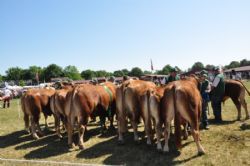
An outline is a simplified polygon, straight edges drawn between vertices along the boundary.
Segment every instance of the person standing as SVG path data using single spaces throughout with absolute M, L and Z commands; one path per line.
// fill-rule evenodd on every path
M 166 78 L 165 83 L 166 84 L 167 84 L 174 81 L 180 80 L 180 78 L 177 74 L 178 70 L 176 68 L 172 68 L 170 72 L 170 75 Z
M 4 94 L 2 98 L 3 102 L 3 108 L 5 108 L 6 107 L 6 103 L 7 103 L 7 107 L 11 107 L 10 106 L 10 101 L 12 92 L 8 89 L 6 87 L 3 91 L 3 95 Z
M 218 122 L 222 122 L 221 109 L 221 103 L 223 99 L 225 88 L 224 76 L 219 67 L 215 67 L 214 69 L 215 77 L 212 83 L 211 88 L 211 104 L 213 109 L 213 113 L 215 117 L 215 122 L 220 123 Z
M 201 86 L 200 91 L 202 98 L 202 116 L 201 114 L 202 119 L 201 120 L 203 128 L 207 130 L 209 129 L 208 119 L 207 115 L 208 111 L 208 105 L 209 99 L 210 101 L 209 95 L 211 88 L 210 83 L 207 78 L 208 76 L 208 75 L 207 71 L 204 70 L 200 72 L 200 76 Z

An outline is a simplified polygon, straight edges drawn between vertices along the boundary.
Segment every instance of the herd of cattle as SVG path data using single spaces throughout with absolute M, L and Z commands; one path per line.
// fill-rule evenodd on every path
M 25 127 L 27 131 L 31 131 L 32 136 L 36 139 L 43 135 L 42 131 L 39 124 L 40 114 L 43 113 L 46 120 L 48 115 L 53 115 L 55 120 L 55 127 L 57 135 L 61 138 L 60 127 L 60 122 L 62 122 L 68 134 L 68 146 L 74 147 L 72 136 L 76 125 L 79 133 L 79 141 L 78 145 L 80 149 L 84 149 L 84 143 L 83 139 L 89 119 L 99 116 L 102 128 L 106 128 L 105 123 L 106 116 L 110 121 L 110 127 L 113 127 L 114 115 L 116 115 L 118 130 L 118 140 L 122 145 L 124 142 L 123 134 L 127 131 L 127 123 L 130 122 L 134 132 L 134 140 L 139 141 L 137 130 L 141 118 L 144 122 L 145 132 L 147 139 L 147 144 L 152 144 L 155 132 L 156 138 L 157 149 L 165 152 L 169 151 L 168 141 L 170 136 L 171 123 L 174 119 L 175 132 L 174 132 L 177 148 L 181 147 L 181 138 L 183 135 L 181 129 L 182 124 L 186 130 L 188 123 L 191 128 L 191 132 L 198 149 L 198 154 L 204 154 L 205 152 L 200 142 L 199 125 L 201 114 L 201 105 L 202 99 L 199 91 L 200 83 L 198 77 L 192 76 L 186 79 L 172 82 L 164 86 L 156 86 L 153 82 L 140 80 L 125 80 L 121 85 L 116 85 L 110 82 L 106 82 L 99 85 L 86 84 L 76 85 L 67 84 L 61 86 L 61 89 L 30 89 L 23 94 L 21 98 L 21 103 L 24 116 Z M 241 119 L 241 104 L 244 108 L 246 113 L 246 119 L 250 118 L 247 109 L 247 105 L 245 99 L 245 89 L 250 96 L 250 93 L 241 81 L 227 80 L 225 90 L 225 100 L 231 97 L 238 111 L 238 119 Z M 165 142 L 163 149 L 161 143 L 161 138 L 163 134 Z M 187 138 L 187 133 L 184 129 L 184 138 Z

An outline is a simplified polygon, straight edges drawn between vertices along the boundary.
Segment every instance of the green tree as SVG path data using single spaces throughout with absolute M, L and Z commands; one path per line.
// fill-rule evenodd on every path
M 90 80 L 94 77 L 96 77 L 96 75 L 95 71 L 93 71 L 89 69 L 87 70 L 85 70 L 81 72 L 81 77 L 85 79 L 86 80 Z
M 4 81 L 3 80 L 3 78 L 1 74 L 0 76 L 0 82 Z
M 111 75 L 111 74 L 104 70 L 99 70 L 94 73 L 96 73 L 96 77 L 106 77 Z
M 228 66 L 225 67 L 229 69 L 231 68 L 235 68 L 240 67 L 240 62 L 236 61 L 232 61 Z
M 45 71 L 40 67 L 38 66 L 30 66 L 28 70 L 29 70 L 31 77 L 30 79 L 34 80 L 32 81 L 37 81 L 36 77 L 38 76 L 38 79 L 42 81 L 43 80 L 45 79 L 44 76 L 43 72 Z
M 177 66 L 174 67 L 179 71 L 177 72 L 182 72 L 182 70 Z
M 129 74 L 129 70 L 125 69 L 120 70 L 122 71 L 124 75 L 128 75 Z
M 240 61 L 240 66 L 246 66 L 250 65 L 250 61 L 246 60 L 248 59 L 244 59 Z
M 22 69 L 22 74 L 21 79 L 25 80 L 29 80 L 32 79 L 32 75 L 30 71 L 31 70 L 25 69 L 23 71 Z
M 81 78 L 81 76 L 77 68 L 74 66 L 68 65 L 70 66 L 66 66 L 63 71 L 65 76 L 73 80 L 80 80 Z
M 215 66 L 213 65 L 208 64 L 204 67 L 208 70 L 213 70 Z
M 143 70 L 143 74 L 152 74 L 151 71 L 149 71 L 145 70 L 144 72 Z
M 25 84 L 24 80 L 20 80 L 19 82 L 19 86 L 25 86 Z
M 142 70 L 138 67 L 136 67 L 132 68 L 133 69 L 129 72 L 129 76 L 134 76 L 139 77 L 143 75 L 143 74 Z
M 51 78 L 61 77 L 64 76 L 63 71 L 61 67 L 55 64 L 52 64 L 48 65 L 44 70 L 44 74 L 43 72 L 45 79 L 45 81 L 50 81 Z
M 204 69 L 204 67 L 203 63 L 199 62 L 195 62 L 193 65 L 191 70 L 194 71 L 199 71 L 203 69 Z
M 20 80 L 22 76 L 22 72 L 23 70 L 21 68 L 17 67 L 13 67 L 9 68 L 6 72 L 6 76 L 7 80 L 12 80 L 19 81 Z
M 158 71 L 157 74 L 168 75 L 173 67 L 170 65 L 168 64 L 164 66 L 163 69 Z
M 122 70 L 116 70 L 118 71 L 114 71 L 113 75 L 116 77 L 120 77 L 124 76 L 124 74 Z

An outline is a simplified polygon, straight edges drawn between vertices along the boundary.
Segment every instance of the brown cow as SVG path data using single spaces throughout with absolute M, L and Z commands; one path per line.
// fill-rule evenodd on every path
M 129 118 L 134 131 L 134 140 L 137 141 L 139 140 L 137 130 L 138 124 L 141 116 L 143 120 L 145 125 L 145 130 L 147 137 L 147 144 L 151 144 L 151 136 L 152 138 L 151 131 L 151 121 L 149 117 L 148 106 L 148 102 L 147 91 L 155 87 L 155 84 L 151 82 L 139 80 L 126 80 L 117 90 L 117 105 L 118 127 L 118 139 L 119 143 L 124 143 L 123 134 L 123 133 L 127 131 L 127 122 L 126 118 L 128 117 Z
M 166 86 L 156 87 L 153 89 L 148 90 L 147 94 L 148 100 L 148 108 L 150 119 L 152 119 L 154 126 L 156 134 L 157 142 L 157 150 L 161 150 L 162 148 L 160 138 L 161 140 L 162 130 L 162 124 L 163 124 L 160 111 L 161 101 L 161 100 L 163 96 L 164 92 L 165 89 L 170 87 L 169 84 Z
M 96 114 L 100 115 L 101 122 L 103 127 L 105 127 L 105 119 L 108 114 L 112 114 L 108 116 L 111 117 L 111 125 L 113 125 L 113 120 L 112 118 L 115 112 L 116 87 L 113 83 L 107 82 L 101 85 L 97 85 L 85 84 L 75 87 L 72 91 L 68 92 L 66 99 L 67 99 L 66 104 L 65 111 L 67 118 L 68 143 L 69 147 L 73 147 L 74 145 L 72 141 L 73 127 L 75 123 L 75 119 L 77 121 L 79 133 L 79 148 L 84 149 L 83 143 L 84 143 L 83 139 L 86 126 L 88 122 L 88 118 Z
M 225 83 L 225 92 L 223 100 L 223 102 L 227 100 L 229 98 L 231 98 L 235 105 L 237 109 L 238 113 L 237 120 L 240 120 L 241 118 L 241 104 L 245 110 L 246 115 L 246 119 L 249 119 L 249 115 L 247 107 L 247 104 L 245 98 L 245 89 L 250 97 L 250 92 L 248 90 L 242 82 L 238 80 L 226 80 Z
M 56 132 L 60 139 L 62 136 L 60 130 L 60 119 L 61 119 L 65 128 L 66 128 L 66 115 L 65 110 L 66 96 L 68 92 L 72 90 L 73 86 L 74 85 L 70 85 L 68 86 L 62 86 L 60 90 L 56 90 L 55 94 L 51 96 L 50 105 L 52 111 L 55 119 L 55 126 Z
M 26 130 L 29 130 L 29 119 L 30 117 L 31 125 L 31 131 L 33 138 L 38 139 L 39 137 L 36 132 L 36 130 L 38 130 L 38 134 L 42 136 L 43 134 L 40 127 L 39 122 L 40 117 L 40 113 L 43 113 L 45 117 L 45 119 L 46 120 L 48 115 L 52 115 L 52 112 L 50 108 L 50 98 L 55 92 L 55 90 L 51 89 L 29 89 L 21 98 L 21 102 L 22 108 L 24 115 L 25 126 Z M 47 121 L 44 123 L 47 124 Z
M 199 128 L 199 124 L 201 112 L 201 97 L 200 93 L 198 89 L 199 83 L 198 79 L 194 77 L 190 77 L 190 78 L 185 80 L 175 81 L 171 84 L 170 90 L 165 90 L 164 95 L 162 99 L 161 108 L 162 117 L 164 118 L 164 122 L 165 128 L 164 132 L 165 144 L 163 150 L 164 152 L 168 152 L 169 150 L 168 142 L 170 134 L 170 123 L 174 118 L 175 126 L 175 130 L 176 142 L 178 149 L 181 145 L 181 130 L 180 123 L 181 117 L 188 121 L 191 126 L 191 131 L 194 139 L 196 143 L 199 154 L 204 154 L 205 152 L 200 142 Z

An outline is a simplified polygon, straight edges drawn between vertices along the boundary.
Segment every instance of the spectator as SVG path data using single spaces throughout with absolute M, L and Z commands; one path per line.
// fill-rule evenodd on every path
M 202 98 L 202 116 L 201 114 L 202 119 L 201 120 L 203 128 L 207 130 L 209 129 L 208 118 L 207 119 L 208 107 L 208 103 L 210 99 L 209 100 L 209 95 L 211 88 L 210 83 L 207 79 L 208 75 L 207 76 L 207 71 L 203 70 L 202 72 L 201 70 L 200 76 L 201 86 L 200 91 Z
M 172 68 L 174 69 L 171 69 L 170 74 L 166 79 L 165 77 L 165 84 L 169 83 L 173 81 L 180 80 L 180 78 L 177 74 L 178 70 L 176 68 Z
M 211 90 L 211 103 L 213 110 L 213 111 L 215 118 L 215 122 L 219 123 L 220 122 L 222 121 L 221 112 L 221 104 L 223 97 L 225 89 L 224 75 L 222 73 L 219 67 L 215 67 L 214 69 L 215 77 L 212 83 Z
M 3 91 L 3 97 L 0 99 L 3 100 L 3 108 L 5 108 L 6 107 L 6 103 L 7 103 L 7 107 L 11 107 L 10 106 L 10 102 L 12 94 L 12 93 L 9 89 L 5 88 Z

